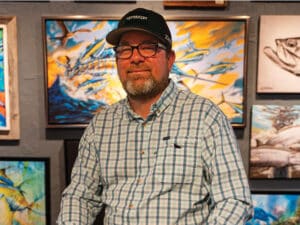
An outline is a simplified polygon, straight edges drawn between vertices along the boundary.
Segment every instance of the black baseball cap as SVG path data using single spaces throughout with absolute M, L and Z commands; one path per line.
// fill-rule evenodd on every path
M 117 29 L 113 30 L 107 34 L 106 38 L 107 42 L 115 46 L 118 45 L 119 41 L 121 37 L 125 32 L 132 31 L 143 31 L 152 35 L 159 39 L 168 49 L 172 49 L 172 40 L 171 33 L 165 19 L 164 20 L 163 16 L 151 10 L 146 9 L 142 8 L 136 8 L 123 16 L 119 22 Z

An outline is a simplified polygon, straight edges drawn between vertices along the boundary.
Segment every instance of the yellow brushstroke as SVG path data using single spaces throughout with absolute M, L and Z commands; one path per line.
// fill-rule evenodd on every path
M 225 73 L 227 74 L 220 75 L 219 79 L 217 81 L 221 83 L 223 83 L 221 84 L 219 84 L 217 83 L 212 86 L 211 89 L 223 89 L 224 87 L 224 85 L 221 85 L 223 84 L 227 84 L 227 86 L 229 86 L 233 84 L 239 76 L 239 74 L 237 73 Z
M 0 199 L 0 210 L 1 214 L 0 219 L 0 224 L 3 225 L 12 225 L 13 217 L 13 212 L 11 211 L 9 206 L 4 196 L 3 195 Z

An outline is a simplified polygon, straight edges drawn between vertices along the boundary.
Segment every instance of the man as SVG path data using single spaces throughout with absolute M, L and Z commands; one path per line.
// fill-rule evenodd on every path
M 184 224 L 235 225 L 243 224 L 251 216 L 252 210 L 250 194 L 245 172 L 235 138 L 231 126 L 221 111 L 210 101 L 189 92 L 180 91 L 168 77 L 175 59 L 175 54 L 172 50 L 172 41 L 170 32 L 165 20 L 161 15 L 146 9 L 138 8 L 128 13 L 121 19 L 117 29 L 110 32 L 107 36 L 107 41 L 115 47 L 117 68 L 120 79 L 127 94 L 127 98 L 97 114 L 84 132 L 79 145 L 79 153 L 72 172 L 72 181 L 63 194 L 58 224 L 92 224 L 101 207 L 105 207 L 104 224 L 136 224 L 149 225 Z

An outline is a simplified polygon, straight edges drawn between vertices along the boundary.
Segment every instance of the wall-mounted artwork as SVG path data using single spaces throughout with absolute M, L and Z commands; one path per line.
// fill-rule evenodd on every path
M 186 1 L 170 0 L 164 0 L 163 3 L 164 7 L 169 8 L 209 8 L 224 8 L 228 5 L 228 1 L 226 0 L 212 0 L 206 1 L 202 0 L 198 1 L 192 0 L 193 1 L 184 0 Z
M 18 66 L 18 60 L 17 51 L 18 47 L 17 42 L 17 25 L 15 16 L 0 16 L 0 83 L 0 140 L 18 140 L 20 137 L 20 120 L 19 107 Z
M 260 17 L 259 46 L 258 56 L 259 60 L 258 65 L 257 90 L 258 93 L 299 93 L 300 77 L 300 58 L 299 41 L 300 33 L 299 29 L 300 17 L 299 15 L 265 15 Z
M 236 17 L 234 18 L 224 18 L 218 19 L 214 18 L 188 19 L 172 19 L 168 20 L 168 24 L 171 29 L 173 41 L 173 48 L 176 53 L 176 60 L 171 72 L 171 77 L 178 85 L 181 89 L 188 89 L 197 94 L 208 98 L 218 105 L 231 122 L 233 126 L 245 126 L 245 105 L 246 99 L 244 95 L 245 90 L 247 39 L 247 35 L 248 17 Z
M 10 105 L 9 98 L 10 100 L 9 93 L 9 83 L 8 64 L 8 57 L 7 50 L 8 52 L 7 37 L 7 29 L 6 25 L 0 24 L 0 130 L 9 130 L 10 128 Z
M 0 219 L 0 224 L 21 224 L 44 225 L 50 225 L 50 214 L 49 181 L 49 158 L 1 158 L 0 160 L 0 210 L 1 214 Z
M 284 179 L 289 178 L 300 178 L 300 152 L 299 154 L 300 146 L 300 105 L 287 106 L 275 105 L 253 105 L 252 113 L 251 141 L 249 171 L 250 178 L 263 178 L 267 179 L 282 178 Z
M 275 193 L 271 192 L 269 193 L 252 193 L 252 197 L 254 209 L 254 214 L 251 220 L 246 223 L 246 225 L 279 225 L 284 224 L 289 225 L 295 224 L 295 225 L 300 223 L 300 197 L 299 193 Z
M 45 58 L 45 69 L 47 116 L 47 127 L 79 127 L 86 126 L 95 113 L 99 112 L 102 108 L 118 101 L 126 96 L 118 77 L 115 62 L 113 48 L 105 42 L 105 37 L 108 32 L 117 27 L 118 21 L 115 19 L 71 17 L 63 18 L 43 18 L 43 23 Z M 179 87 L 183 89 L 188 89 L 197 94 L 208 98 L 217 104 L 228 117 L 233 126 L 244 126 L 245 90 L 246 52 L 248 17 L 229 17 L 220 19 L 214 18 L 173 18 L 167 19 L 173 36 L 173 47 L 176 52 L 176 60 L 170 75 Z

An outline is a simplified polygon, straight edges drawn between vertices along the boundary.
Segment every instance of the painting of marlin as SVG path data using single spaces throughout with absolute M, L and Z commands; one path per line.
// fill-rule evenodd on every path
M 46 70 L 48 117 L 48 126 L 55 126 L 83 126 L 87 125 L 91 118 L 104 107 L 113 104 L 126 96 L 118 77 L 113 48 L 105 40 L 106 34 L 117 26 L 118 21 L 114 20 L 88 19 L 59 19 L 45 18 L 45 44 L 47 52 Z M 234 106 L 229 103 L 222 109 L 233 124 L 243 124 L 244 98 L 243 94 L 244 86 L 244 67 L 245 35 L 246 25 L 245 20 L 213 21 L 171 21 L 167 21 L 171 28 L 174 49 L 176 53 L 176 60 L 171 70 L 170 77 L 177 84 L 179 88 L 188 89 L 196 94 L 206 97 L 217 103 L 225 97 L 227 102 L 234 102 Z M 208 36 L 205 40 L 199 36 L 199 31 L 204 36 Z

